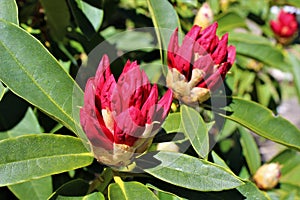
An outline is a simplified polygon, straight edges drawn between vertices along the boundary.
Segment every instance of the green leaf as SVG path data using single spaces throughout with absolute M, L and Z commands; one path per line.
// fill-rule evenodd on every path
M 148 63 L 142 63 L 140 64 L 140 68 L 146 73 L 148 78 L 151 83 L 158 83 L 160 79 L 161 78 L 163 73 L 162 74 L 163 67 L 160 60 L 155 60 L 155 61 Z
M 255 184 L 248 180 L 244 180 L 245 184 L 238 187 L 237 188 L 238 191 L 249 200 L 267 200 L 270 198 L 268 198 L 266 193 L 260 190 L 259 189 Z M 222 159 L 214 152 L 212 152 L 212 156 L 215 163 L 225 168 L 229 169 L 229 168 L 223 159 Z
M 209 4 L 214 14 L 215 15 L 219 13 L 220 11 L 220 4 L 219 0 L 207 0 L 207 1 Z
M 176 0 L 176 2 L 180 4 L 180 3 L 190 5 L 194 7 L 197 7 L 198 3 L 198 1 L 196 0 Z
M 65 0 L 50 0 L 52 1 L 44 0 L 40 0 L 41 3 L 46 15 L 47 25 L 54 40 L 58 41 L 62 41 L 65 35 L 67 30 L 67 26 L 69 25 L 70 21 L 70 15 L 69 11 L 68 6 Z
M 19 24 L 18 17 L 18 10 L 17 5 L 15 0 L 0 0 L 0 9 L 1 7 L 0 15 L 0 19 L 2 19 L 15 24 L 17 25 Z
M 71 196 L 70 197 L 64 196 L 59 196 L 55 199 L 58 200 L 105 200 L 105 198 L 103 194 L 99 192 L 94 192 L 94 193 L 86 195 L 81 197 L 77 197 Z
M 242 146 L 243 152 L 244 155 L 251 174 L 254 175 L 257 170 L 261 165 L 260 153 L 257 146 L 256 142 L 251 134 L 246 130 L 242 127 L 239 127 L 239 131 L 241 135 L 240 141 Z
M 234 12 L 227 12 L 225 13 L 220 15 L 215 19 L 218 23 L 218 28 L 217 32 L 218 34 L 230 31 L 234 29 L 234 28 L 241 27 L 246 27 L 246 24 L 244 18 L 241 17 L 241 16 Z
M 79 2 L 81 1 L 77 0 L 68 0 L 69 5 L 70 7 L 76 23 L 79 27 L 81 31 L 86 37 L 87 39 L 91 39 L 96 33 L 96 32 L 93 25 L 88 17 L 83 11 L 82 8 L 81 10 L 82 4 L 80 3 L 78 5 L 77 1 Z M 94 25 L 97 26 L 98 26 L 96 22 Z
M 2 140 L 0 142 L 1 155 L 0 160 L 0 187 L 24 182 L 31 180 L 40 178 L 54 174 L 65 172 L 74 169 L 89 165 L 93 160 L 93 156 L 86 149 L 78 138 L 67 136 L 57 135 L 40 134 L 36 135 L 28 135 Z
M 245 181 L 245 185 L 239 186 L 237 189 L 242 195 L 246 197 L 247 200 L 268 200 L 270 199 L 266 193 L 258 189 L 255 184 L 250 181 Z
M 40 199 L 46 199 L 51 195 L 52 191 L 52 181 L 51 176 L 48 176 L 43 178 L 30 181 L 18 184 L 8 186 L 8 187 L 14 194 L 19 199 L 25 200 Z
M 224 160 L 220 157 L 219 158 L 219 154 L 218 156 L 214 151 L 212 151 L 212 155 L 211 153 L 214 163 L 216 164 L 230 170 L 230 169 Z
M 300 8 L 298 7 L 300 7 L 300 3 L 299 1 L 291 0 L 279 0 L 275 1 L 272 1 L 273 4 L 278 5 L 284 6 L 285 5 L 290 5 L 296 7 Z
M 103 10 L 93 6 L 87 3 L 82 0 L 75 0 L 77 4 L 77 5 L 87 18 L 92 25 L 94 29 L 94 30 L 96 33 L 99 29 L 102 23 L 103 17 Z
M 259 135 L 273 141 L 281 144 L 295 149 L 300 150 L 300 130 L 295 127 L 292 123 L 285 119 L 280 116 L 274 116 L 271 110 L 268 109 L 255 102 L 241 99 L 236 97 L 228 98 L 227 101 L 231 103 L 225 108 L 226 113 L 220 110 L 219 109 L 218 114 L 226 118 L 234 121 L 238 123 Z
M 281 183 L 280 186 L 280 188 L 276 188 L 270 191 L 268 191 L 268 195 L 270 196 L 272 200 L 274 199 L 275 200 L 299 200 L 300 198 L 300 187 L 291 184 Z
M 232 135 L 235 130 L 236 130 L 238 125 L 234 122 L 230 120 L 225 120 L 224 126 L 223 126 L 221 131 L 217 136 L 217 141 L 220 141 L 225 139 L 231 135 Z
M 165 120 L 165 121 L 162 126 L 162 128 L 164 128 L 167 133 L 178 132 L 180 131 L 181 121 L 181 113 L 179 112 L 175 112 L 177 113 L 170 113 Z
M 150 184 L 146 184 L 147 187 L 152 189 L 155 190 L 155 194 L 156 193 L 158 198 L 161 200 L 187 200 L 184 198 L 182 198 L 172 193 L 165 191 L 162 190 Z
M 299 56 L 299 51 L 300 47 L 298 47 L 298 52 L 297 49 L 293 49 L 293 51 L 288 53 L 288 57 L 291 64 L 292 72 L 294 77 L 294 81 L 295 87 L 297 94 L 299 102 L 300 102 L 300 66 L 300 60 L 298 56 Z
M 42 132 L 42 128 L 41 128 L 37 119 L 34 113 L 30 107 L 29 107 L 24 117 L 16 126 L 9 130 L 2 132 L 0 132 L 0 140 L 4 139 L 9 138 L 15 137 L 27 134 L 37 134 Z
M 179 19 L 177 14 L 171 4 L 166 0 L 147 0 L 149 10 L 155 28 L 158 41 L 160 47 L 160 51 L 162 59 L 166 59 L 166 55 L 163 56 L 163 51 L 161 50 L 167 50 L 170 38 L 175 29 L 178 28 L 180 34 L 181 32 L 181 28 Z
M 270 161 L 271 162 L 278 162 L 281 166 L 281 172 L 280 183 L 287 183 L 295 185 L 299 187 L 300 187 L 300 181 L 299 183 L 300 176 L 300 172 L 299 174 L 300 168 L 300 153 L 289 149 L 287 149 L 279 154 Z
M 203 191 L 219 191 L 239 187 L 237 186 L 243 185 L 243 182 L 229 170 L 210 162 L 190 156 L 185 154 L 170 152 L 152 152 L 144 155 L 140 157 L 136 160 L 137 166 L 155 177 L 171 184 L 190 189 L 194 190 Z
M 142 197 L 146 198 L 150 200 L 158 200 L 158 199 L 151 190 L 150 190 L 144 185 L 138 182 L 132 181 L 133 182 L 128 182 L 118 181 L 117 183 L 113 183 L 109 185 L 108 190 L 108 194 L 109 200 L 123 200 L 139 199 Z
M 43 111 L 55 119 L 74 132 L 76 132 L 75 122 L 72 115 L 73 110 L 72 105 L 73 89 L 79 90 L 77 98 L 78 100 L 83 102 L 83 94 L 70 75 L 68 75 L 51 54 L 45 49 L 39 41 L 20 28 L 10 23 L 0 20 L 0 56 L 2 64 L 0 66 L 0 80 L 7 85 L 14 93 L 23 98 Z
M 116 34 L 106 39 L 107 41 L 108 42 L 116 46 L 117 49 L 130 52 L 131 51 L 141 50 L 144 51 L 149 52 L 156 48 L 154 44 L 154 38 L 149 31 L 152 31 L 150 30 L 145 28 L 137 31 L 127 31 L 119 33 Z
M 51 196 L 49 196 L 48 200 L 56 200 L 58 196 L 84 196 L 88 191 L 90 186 L 88 182 L 81 179 L 75 179 L 61 185 L 55 192 L 53 192 Z
M 284 62 L 284 57 L 282 52 L 271 44 L 268 40 L 262 37 L 247 33 L 242 33 L 230 32 L 229 37 L 229 43 L 235 46 L 236 48 L 237 54 L 239 54 L 253 58 L 258 60 L 272 67 L 274 67 L 287 71 L 286 67 L 288 63 Z
M 0 102 L 3 97 L 6 91 L 6 89 L 1 82 L 0 80 Z
M 209 137 L 207 127 L 203 120 L 201 116 L 197 111 L 192 108 L 185 105 L 181 105 L 180 111 L 181 113 L 181 120 L 184 134 L 188 137 L 194 149 L 197 153 L 199 155 L 203 158 L 204 158 L 208 155 L 209 151 Z

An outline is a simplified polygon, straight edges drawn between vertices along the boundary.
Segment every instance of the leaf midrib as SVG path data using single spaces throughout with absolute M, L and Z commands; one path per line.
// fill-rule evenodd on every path
M 12 161 L 0 164 L 0 168 L 5 165 L 10 164 L 16 164 L 24 162 L 28 162 L 35 161 L 41 159 L 48 159 L 52 158 L 51 159 L 55 158 L 66 157 L 66 156 L 69 157 L 76 156 L 74 157 L 78 156 L 79 157 L 84 156 L 88 156 L 93 157 L 91 153 L 89 152 L 84 152 L 82 153 L 74 153 L 58 154 L 50 155 L 33 158 L 26 159 L 22 160 Z
M 12 56 L 14 55 L 1 40 L 0 42 L 1 44 L 4 48 L 9 54 L 13 60 L 14 60 L 22 71 L 24 71 L 27 76 L 34 84 L 38 88 L 39 88 L 42 93 L 49 99 L 51 103 L 55 106 L 70 120 L 75 124 L 76 124 L 75 120 L 70 116 L 59 106 L 58 105 L 52 97 L 47 95 L 47 94 L 44 90 L 33 78 L 26 70 L 22 65 L 20 61 L 16 57 Z M 76 131 L 70 126 L 71 125 L 65 123 L 61 118 L 60 121 L 64 123 L 68 128 L 74 132 Z M 50 114 L 49 112 L 41 108 L 39 109 L 41 109 Z M 30 102 L 31 103 L 34 105 L 34 103 Z M 36 106 L 38 107 L 39 106 L 35 105 Z

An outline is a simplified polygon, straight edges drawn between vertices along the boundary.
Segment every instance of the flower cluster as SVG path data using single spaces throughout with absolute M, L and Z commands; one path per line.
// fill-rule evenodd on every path
M 84 99 L 84 105 L 80 111 L 80 116 L 81 124 L 91 144 L 93 152 L 98 161 L 105 164 L 118 167 L 130 164 L 132 156 L 136 153 L 145 151 L 151 143 L 153 138 L 169 111 L 172 100 L 172 94 L 171 89 L 167 91 L 159 101 L 157 84 L 151 85 L 144 71 L 140 70 L 136 62 L 127 62 L 117 82 L 111 72 L 108 57 L 104 56 L 101 61 L 97 70 L 95 77 L 89 79 L 86 85 Z
M 178 43 L 178 29 L 173 33 L 168 49 L 168 65 L 169 69 L 167 77 L 167 86 L 173 89 L 174 97 L 187 104 L 191 105 L 197 103 L 202 103 L 210 98 L 210 93 L 218 87 L 219 87 L 233 63 L 235 59 L 235 47 L 231 46 L 228 46 L 228 34 L 223 35 L 220 40 L 216 34 L 217 23 L 214 23 L 202 31 L 200 26 L 194 25 L 184 38 L 181 47 Z
M 277 18 L 277 20 L 271 20 L 270 23 L 271 28 L 273 31 L 278 42 L 282 44 L 287 44 L 291 42 L 291 40 L 293 40 L 297 34 L 298 29 L 298 25 L 296 17 L 296 15 L 291 13 L 286 12 L 282 10 L 281 10 Z
M 168 49 L 168 63 L 169 69 L 166 81 L 169 89 L 165 93 L 159 100 L 157 85 L 150 83 L 144 71 L 142 71 L 136 61 L 132 62 L 128 61 L 125 65 L 122 73 L 117 81 L 111 72 L 109 60 L 105 54 L 102 59 L 98 67 L 95 77 L 90 78 L 87 82 L 84 95 L 84 105 L 80 111 L 80 121 L 83 129 L 86 134 L 91 146 L 94 155 L 98 161 L 104 164 L 116 167 L 126 166 L 130 164 L 135 154 L 144 152 L 149 146 L 164 120 L 169 112 L 173 98 L 174 97 L 187 104 L 206 101 L 210 96 L 210 92 L 218 87 L 222 82 L 226 74 L 233 64 L 235 57 L 235 48 L 232 46 L 227 46 L 228 35 L 226 33 L 220 40 L 216 35 L 217 24 L 215 23 L 203 30 L 196 24 L 186 35 L 181 46 L 178 45 L 178 30 L 172 35 Z

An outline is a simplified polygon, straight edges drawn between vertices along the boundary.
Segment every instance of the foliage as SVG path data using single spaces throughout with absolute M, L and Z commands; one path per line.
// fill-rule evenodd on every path
M 79 120 L 79 109 L 83 104 L 84 86 L 88 77 L 93 76 L 100 60 L 105 53 L 113 60 L 111 64 L 115 77 L 119 76 L 126 60 L 137 60 L 152 82 L 165 86 L 168 40 L 177 26 L 180 38 L 191 29 L 196 12 L 205 1 L 197 0 L 102 0 L 97 1 L 83 0 L 55 0 L 50 2 L 45 0 L 0 0 L 0 59 L 0 199 L 138 199 L 142 196 L 147 199 L 300 199 L 299 171 L 300 157 L 300 129 L 284 118 L 277 115 L 278 107 L 287 93 L 286 86 L 300 101 L 299 37 L 287 47 L 276 43 L 268 22 L 275 17 L 270 11 L 273 5 L 281 6 L 288 5 L 299 7 L 299 3 L 289 0 L 270 0 L 262 1 L 230 0 L 226 1 L 208 0 L 219 27 L 217 34 L 229 33 L 229 44 L 236 47 L 237 54 L 235 63 L 227 76 L 222 89 L 215 91 L 209 100 L 196 107 L 181 104 L 174 99 L 170 112 L 158 134 L 153 139 L 153 143 L 147 152 L 135 158 L 132 164 L 121 169 L 103 165 L 94 159 L 87 138 L 81 128 Z M 279 162 L 282 174 L 278 187 L 268 191 L 259 190 L 251 178 L 264 162 Z M 263 160 L 258 143 L 262 140 L 270 140 L 282 145 L 283 151 L 270 160 Z M 279 80 L 271 74 L 275 69 L 292 75 L 293 81 Z M 159 151 L 159 146 L 166 142 L 170 142 L 178 147 L 179 151 Z M 159 87 L 161 97 L 165 88 Z

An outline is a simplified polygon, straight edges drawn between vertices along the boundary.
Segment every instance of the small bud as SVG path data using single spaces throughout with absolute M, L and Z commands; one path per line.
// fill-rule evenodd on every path
M 209 4 L 205 2 L 201 7 L 198 12 L 194 20 L 194 25 L 197 25 L 203 28 L 205 28 L 209 26 L 213 21 L 213 14 L 212 10 L 209 5 Z
M 282 10 L 281 10 L 277 18 L 277 20 L 271 20 L 270 23 L 271 28 L 274 33 L 275 38 L 277 41 L 279 43 L 283 45 L 287 45 L 291 43 L 296 37 L 298 33 L 298 23 L 295 14 L 286 12 Z
M 271 163 L 269 164 L 265 164 L 260 167 L 257 171 L 253 177 L 254 180 L 257 186 L 261 189 L 268 190 L 273 188 L 278 184 L 280 176 L 281 176 L 280 168 L 281 168 L 279 164 L 277 163 Z
M 172 142 L 161 142 L 163 143 L 158 143 L 157 146 L 157 150 L 160 151 L 176 152 L 179 152 L 179 147 L 176 143 Z

